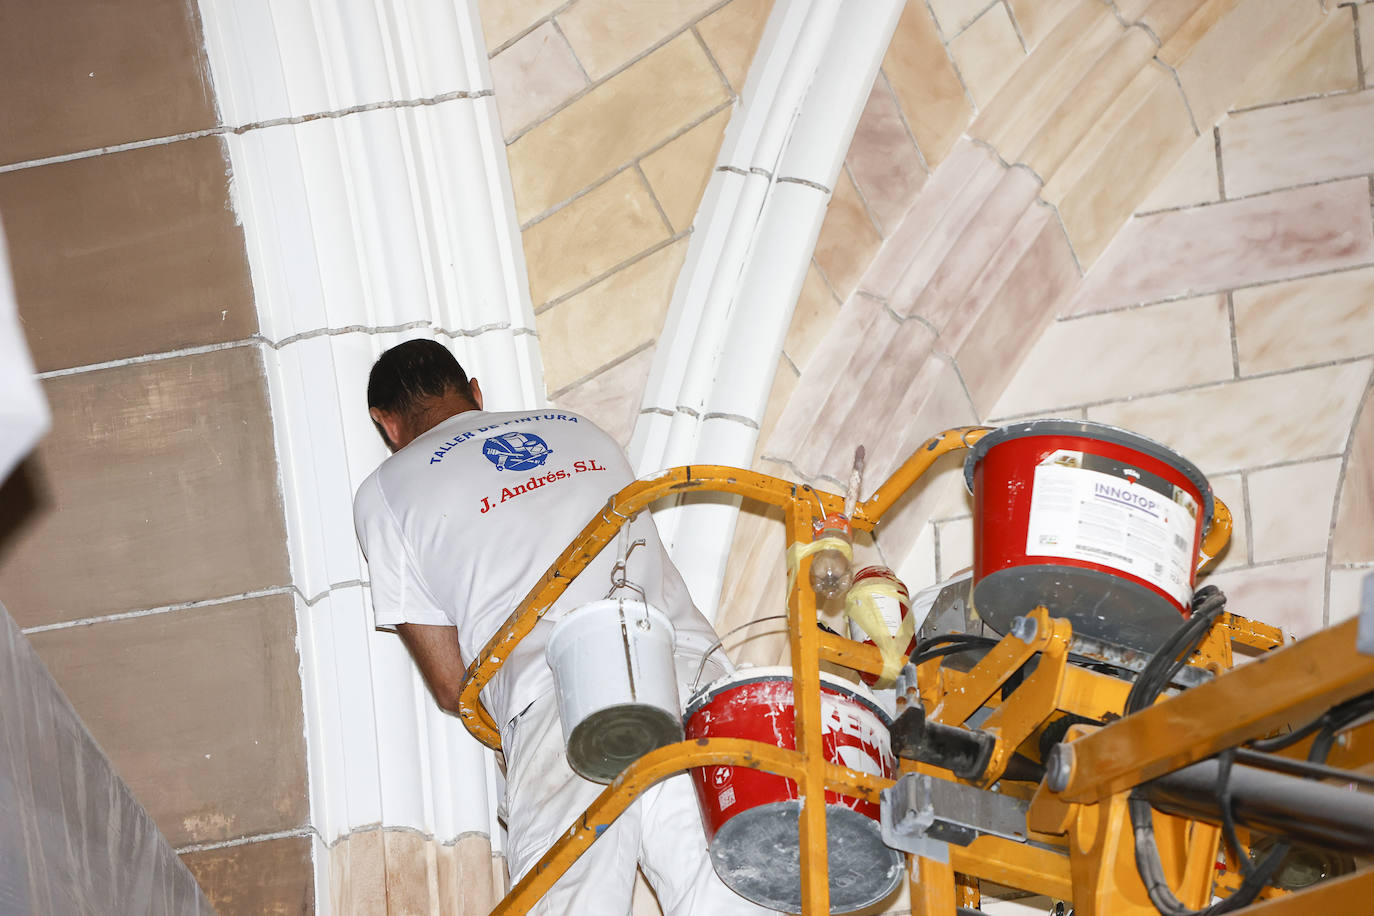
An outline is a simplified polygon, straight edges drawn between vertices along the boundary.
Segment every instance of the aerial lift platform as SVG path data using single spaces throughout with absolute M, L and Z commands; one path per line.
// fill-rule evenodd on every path
M 1368 582 L 1360 615 L 1291 644 L 1277 629 L 1212 608 L 1184 641 L 1167 644 L 1152 661 L 1109 655 L 1083 661 L 1070 622 L 1043 605 L 1024 615 L 972 665 L 958 663 L 947 638 L 922 642 L 899 678 L 893 741 L 902 768 L 897 780 L 881 778 L 827 761 L 822 749 L 821 663 L 876 675 L 885 669 L 879 649 L 820 627 L 804 558 L 788 594 L 787 627 L 795 696 L 795 750 L 730 737 L 683 741 L 652 751 L 624 770 L 496 908 L 495 914 L 524 913 L 644 790 L 673 774 L 704 766 L 749 767 L 787 776 L 799 785 L 801 914 L 831 913 L 824 791 L 882 804 L 883 841 L 907 854 L 906 882 L 913 915 L 938 916 L 978 913 L 980 880 L 1062 901 L 1080 916 L 1218 913 L 1241 908 L 1256 915 L 1374 913 L 1374 870 L 1361 855 L 1374 849 L 1374 703 L 1374 581 Z M 706 491 L 747 497 L 782 509 L 788 545 L 809 544 L 819 521 L 846 511 L 844 496 L 748 470 L 721 466 L 688 466 L 634 482 L 615 495 L 554 562 L 468 669 L 459 713 L 469 731 L 490 747 L 499 748 L 499 731 L 479 699 L 480 691 L 568 585 L 635 515 L 664 497 Z M 973 447 L 990 429 L 966 426 L 945 431 L 926 442 L 866 500 L 848 507 L 852 528 L 870 532 L 942 454 Z M 1230 537 L 1230 512 L 1217 500 L 1198 566 L 1220 553 Z

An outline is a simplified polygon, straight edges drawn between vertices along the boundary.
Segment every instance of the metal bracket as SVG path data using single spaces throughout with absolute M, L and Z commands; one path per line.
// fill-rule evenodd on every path
M 1366 655 L 1374 655 L 1374 572 L 1366 575 L 1362 581 L 1362 588 L 1356 644 L 1357 651 Z
M 988 834 L 1021 843 L 1027 839 L 1026 811 L 1029 805 L 1021 800 L 921 773 L 907 773 L 881 794 L 880 819 L 883 840 L 889 847 L 947 862 L 947 844 L 967 846 L 980 835 Z

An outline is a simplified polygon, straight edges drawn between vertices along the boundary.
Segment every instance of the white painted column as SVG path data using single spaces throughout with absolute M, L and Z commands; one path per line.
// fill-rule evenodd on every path
M 376 355 L 403 339 L 429 335 L 449 345 L 470 374 L 481 379 L 490 409 L 514 409 L 544 404 L 542 370 L 502 140 L 475 1 L 343 0 L 200 0 L 209 61 L 231 159 L 234 201 L 245 232 L 268 370 L 297 608 L 316 860 L 319 911 L 330 912 L 326 845 L 353 830 L 376 826 L 417 828 L 442 842 L 480 831 L 499 849 L 495 760 L 451 717 L 437 710 L 397 637 L 374 630 L 363 561 L 355 539 L 350 505 L 357 486 L 387 454 L 366 414 L 365 377 Z
M 694 226 L 694 233 L 654 360 L 631 445 L 631 458 L 641 476 L 666 467 L 703 463 L 750 466 L 776 367 L 834 184 L 903 5 L 899 0 L 781 0 L 774 5 L 743 92 L 743 108 L 734 114 Z M 665 540 L 700 609 L 714 617 L 739 504 L 738 497 L 687 497 L 655 513 Z

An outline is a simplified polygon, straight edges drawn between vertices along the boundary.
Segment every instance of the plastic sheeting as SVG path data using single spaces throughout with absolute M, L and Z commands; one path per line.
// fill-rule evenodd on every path
M 194 879 L 117 774 L 8 613 L 0 605 L 0 914 L 163 914 L 177 916 L 214 913 Z

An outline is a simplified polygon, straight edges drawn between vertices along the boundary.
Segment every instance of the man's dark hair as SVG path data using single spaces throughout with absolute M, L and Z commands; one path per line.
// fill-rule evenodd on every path
M 405 417 L 413 416 L 421 407 L 425 398 L 440 398 L 456 392 L 471 401 L 468 376 L 449 350 L 433 339 L 416 339 L 404 342 L 384 352 L 372 367 L 367 388 L 368 407 Z

